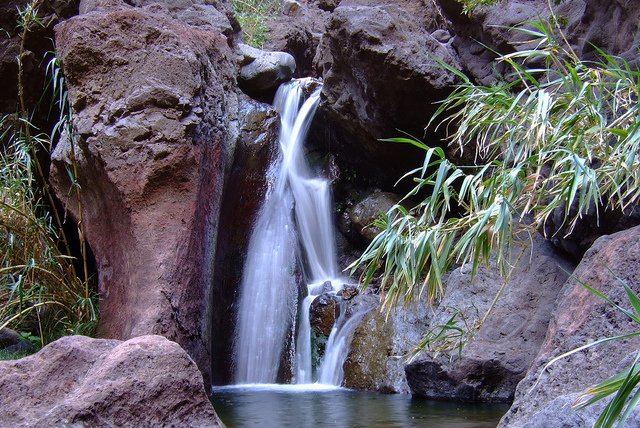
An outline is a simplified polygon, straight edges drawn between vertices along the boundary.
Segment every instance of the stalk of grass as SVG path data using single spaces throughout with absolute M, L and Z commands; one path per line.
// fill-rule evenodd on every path
M 24 70 L 22 59 L 26 39 L 34 27 L 41 24 L 38 14 L 39 0 L 33 0 L 23 9 L 19 9 L 20 23 L 22 30 L 22 47 L 18 60 L 19 102 L 17 114 L 0 116 L 0 137 L 4 143 L 0 159 L 0 328 L 10 327 L 16 330 L 30 332 L 40 337 L 40 344 L 44 345 L 62 335 L 81 332 L 89 335 L 97 322 L 96 298 L 89 288 L 86 248 L 81 228 L 80 232 L 84 270 L 84 281 L 78 277 L 72 258 L 62 253 L 60 248 L 64 248 L 69 255 L 69 245 L 63 233 L 62 224 L 55 210 L 51 193 L 36 155 L 38 150 L 50 150 L 52 137 L 41 132 L 33 125 L 28 114 L 24 94 Z M 59 68 L 51 67 L 54 72 L 53 83 L 61 114 L 53 134 L 64 127 L 70 127 L 70 109 Z M 39 182 L 43 185 L 42 193 L 35 187 Z M 48 206 L 43 204 L 41 194 L 49 201 Z

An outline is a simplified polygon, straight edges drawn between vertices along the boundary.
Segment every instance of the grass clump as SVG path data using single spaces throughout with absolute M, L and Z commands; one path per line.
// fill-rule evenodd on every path
M 482 6 L 491 6 L 496 4 L 501 0 L 456 0 L 463 5 L 463 13 L 468 14 L 472 13 L 477 7 Z
M 280 12 L 282 5 L 280 0 L 232 0 L 232 4 L 237 18 L 244 33 L 245 43 L 257 48 L 262 48 L 267 40 L 267 22 L 268 18 L 273 16 Z
M 21 59 L 27 37 L 37 27 L 43 25 L 37 13 L 40 2 L 36 0 L 19 10 L 19 26 L 22 30 L 22 44 L 18 59 L 18 108 L 15 114 L 0 116 L 0 139 L 2 146 L 0 153 L 0 330 L 7 327 L 39 337 L 40 347 L 66 334 L 91 334 L 97 323 L 97 299 L 89 284 L 86 246 L 81 242 L 83 273 L 79 275 L 72 258 L 69 244 L 62 227 L 62 220 L 57 215 L 52 195 L 48 187 L 43 167 L 38 160 L 38 153 L 50 153 L 53 139 L 58 137 L 63 129 L 69 130 L 71 111 L 67 100 L 63 77 L 54 59 L 50 64 L 51 87 L 56 95 L 51 107 L 61 112 L 51 135 L 40 131 L 32 122 L 24 98 L 25 78 Z M 83 242 L 82 224 L 80 220 L 79 235 Z

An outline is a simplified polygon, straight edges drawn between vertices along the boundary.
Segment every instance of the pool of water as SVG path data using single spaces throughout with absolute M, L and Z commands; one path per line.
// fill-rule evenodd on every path
M 500 418 L 508 409 L 508 405 L 498 404 L 472 404 L 443 402 L 414 398 L 408 395 L 387 395 L 315 385 L 255 385 L 251 386 L 234 386 L 214 388 L 211 399 L 220 418 L 229 428 L 242 427 L 379 427 L 492 428 L 496 426 Z

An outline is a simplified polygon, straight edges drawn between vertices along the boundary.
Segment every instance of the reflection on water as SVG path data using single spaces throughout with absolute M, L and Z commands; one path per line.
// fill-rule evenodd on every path
M 383 427 L 486 428 L 494 428 L 509 406 L 498 404 L 470 404 L 441 402 L 412 398 L 406 395 L 388 395 L 326 387 L 292 386 L 275 385 L 271 386 L 242 386 L 215 388 L 211 399 L 220 418 L 229 428 L 246 427 Z

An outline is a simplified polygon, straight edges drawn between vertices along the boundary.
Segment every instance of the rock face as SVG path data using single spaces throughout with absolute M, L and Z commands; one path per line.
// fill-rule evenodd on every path
M 147 334 L 161 334 L 180 343 L 200 365 L 207 381 L 209 372 L 209 306 L 212 268 L 222 191 L 237 133 L 237 94 L 234 89 L 236 72 L 227 38 L 216 29 L 205 25 L 193 26 L 178 21 L 153 7 L 135 8 L 117 0 L 84 1 L 81 10 L 89 12 L 56 26 L 56 42 L 69 89 L 69 97 L 75 112 L 74 123 L 77 139 L 73 150 L 68 140 L 61 141 L 54 154 L 50 179 L 58 196 L 77 220 L 81 216 L 88 242 L 95 256 L 101 297 L 99 335 L 122 339 Z M 67 170 L 75 162 L 81 189 L 79 202 L 70 188 Z
M 12 330 L 7 328 L 3 328 L 0 332 L 0 350 L 9 353 L 32 353 L 36 350 L 34 346 L 28 341 L 24 339 L 21 335 L 16 332 Z
M 401 196 L 388 192 L 374 192 L 353 206 L 349 211 L 349 218 L 354 226 L 356 227 L 362 237 L 369 242 L 373 240 L 381 231 L 371 224 L 382 214 L 385 213 L 394 205 L 400 201 Z
M 398 129 L 420 136 L 424 133 L 423 128 L 434 109 L 432 102 L 443 98 L 455 82 L 454 76 L 441 68 L 435 58 L 457 68 L 461 68 L 455 52 L 450 45 L 439 41 L 430 34 L 438 28 L 438 13 L 430 3 L 419 0 L 377 2 L 374 7 L 368 1 L 344 0 L 331 13 L 315 59 L 316 65 L 324 80 L 323 97 L 318 113 L 319 121 L 334 124 L 317 137 L 330 144 L 347 164 L 357 159 L 358 170 L 382 176 L 388 175 L 393 182 L 410 167 L 415 166 L 416 153 L 410 147 L 379 142 L 378 139 L 398 136 Z M 376 165 L 385 165 L 384 171 Z
M 296 66 L 295 60 L 293 56 L 285 52 L 269 52 L 260 50 L 247 45 L 242 44 L 239 46 L 240 54 L 242 55 L 239 84 L 246 93 L 258 96 L 270 90 L 275 91 L 280 84 L 290 80 L 295 72 Z
M 581 427 L 593 426 L 601 407 L 577 412 L 569 406 L 580 392 L 612 375 L 629 364 L 640 346 L 640 339 L 635 339 L 596 346 L 555 363 L 547 373 L 541 373 L 542 367 L 554 357 L 600 338 L 623 334 L 638 330 L 638 325 L 634 324 L 620 312 L 582 287 L 575 279 L 571 278 L 564 284 L 545 339 L 525 378 L 518 386 L 514 403 L 501 422 L 500 427 L 572 426 Z M 615 276 L 620 278 L 638 294 L 640 290 L 640 226 L 626 231 L 599 238 L 583 259 L 574 272 L 575 277 L 593 287 L 623 307 L 631 307 L 621 283 Z M 629 426 L 639 426 L 640 418 L 637 411 Z M 560 414 L 562 423 L 557 423 Z M 532 389 L 536 381 L 540 382 Z
M 36 354 L 19 360 L 0 362 L 0 418 L 4 426 L 183 426 L 187 427 L 222 426 L 205 392 L 202 377 L 194 363 L 178 345 L 160 336 L 143 336 L 124 342 L 116 340 L 92 339 L 82 336 L 68 336 L 51 343 Z
M 212 383 L 217 386 L 231 383 L 233 337 L 235 331 L 236 309 L 240 284 L 250 238 L 258 213 L 263 203 L 268 187 L 274 185 L 276 171 L 269 171 L 269 166 L 278 155 L 278 144 L 279 117 L 272 107 L 243 97 L 240 101 L 240 135 L 228 181 L 224 191 L 224 197 L 219 224 L 214 276 L 215 280 L 212 286 L 212 293 L 215 297 L 212 303 Z
M 421 301 L 406 307 L 399 307 L 387 317 L 385 312 L 381 312 L 378 297 L 371 295 L 358 295 L 353 300 L 357 303 L 361 300 L 374 307 L 363 319 L 355 331 L 350 351 L 344 366 L 344 387 L 388 393 L 411 393 L 405 374 L 405 365 L 410 353 L 419 343 L 428 326 L 430 309 L 426 302 Z
M 429 324 L 429 331 L 439 333 L 444 325 L 455 315 L 456 326 L 471 332 L 471 335 L 461 338 L 462 347 L 461 358 L 456 347 L 434 358 L 425 354 L 406 367 L 408 383 L 413 394 L 434 399 L 454 399 L 466 401 L 508 402 L 512 400 L 517 383 L 523 378 L 544 339 L 556 298 L 572 267 L 551 246 L 540 237 L 535 237 L 532 254 L 530 246 L 514 247 L 513 260 L 518 261 L 506 285 L 496 268 L 480 267 L 472 282 L 470 265 L 456 269 L 447 277 L 445 294 Z M 444 330 L 446 334 L 456 333 L 452 330 Z M 492 306 L 489 316 L 481 322 Z M 459 343 L 456 338 L 451 345 Z

